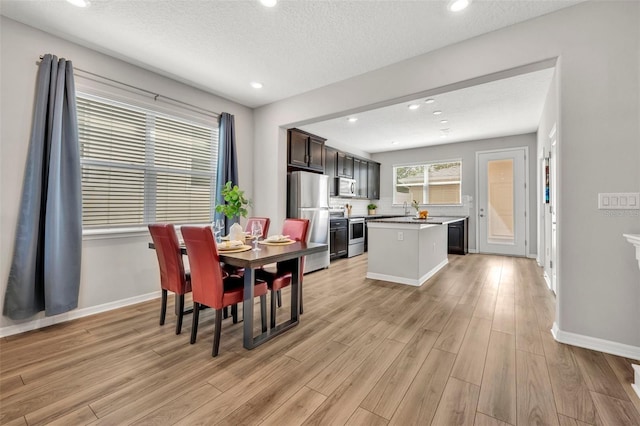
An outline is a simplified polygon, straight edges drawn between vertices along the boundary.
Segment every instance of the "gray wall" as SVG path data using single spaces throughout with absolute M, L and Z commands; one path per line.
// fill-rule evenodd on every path
M 519 147 L 527 147 L 529 151 L 527 160 L 529 169 L 529 206 L 530 212 L 536 212 L 536 201 L 535 197 L 537 192 L 535 155 L 536 149 L 536 134 L 528 134 L 449 144 L 373 154 L 372 159 L 381 163 L 381 184 L 380 193 L 381 197 L 379 205 L 382 212 L 393 211 L 401 214 L 401 208 L 391 206 L 392 200 L 393 182 L 392 169 L 394 165 L 407 164 L 425 161 L 433 161 L 455 159 L 462 159 L 463 168 L 462 173 L 462 194 L 473 196 L 473 201 L 470 206 L 452 207 L 444 207 L 428 206 L 431 215 L 435 216 L 439 215 L 462 214 L 469 215 L 469 250 L 477 250 L 476 231 L 477 218 L 476 177 L 476 152 Z M 527 249 L 528 254 L 535 255 L 537 250 L 537 224 L 536 215 L 528 213 L 530 234 Z
M 594 338 L 640 347 L 640 272 L 631 246 L 623 239 L 622 233 L 640 233 L 640 217 L 629 215 L 610 218 L 597 209 L 597 192 L 638 192 L 640 180 L 639 76 L 640 4 L 634 1 L 616 2 L 587 2 L 477 37 L 337 83 L 257 109 L 254 116 L 255 144 L 254 158 L 257 165 L 266 161 L 274 165 L 276 172 L 254 180 L 256 205 L 277 224 L 284 219 L 286 202 L 286 126 L 299 125 L 391 104 L 421 96 L 437 95 L 460 83 L 557 57 L 559 152 L 559 258 L 559 306 L 556 320 L 560 330 Z
M 17 221 L 21 187 L 29 139 L 37 69 L 36 62 L 41 54 L 50 53 L 72 60 L 75 67 L 107 76 L 116 80 L 140 87 L 214 111 L 235 114 L 239 159 L 240 182 L 250 196 L 252 192 L 252 168 L 253 110 L 150 72 L 111 57 L 77 45 L 1 16 L 1 85 L 0 194 L 0 307 L 2 306 L 13 249 L 13 242 Z M 80 309 L 90 310 L 105 304 L 116 306 L 125 299 L 134 300 L 159 291 L 159 274 L 155 253 L 147 248 L 148 230 L 143 232 L 85 238 L 83 242 L 82 269 L 79 304 Z M 0 328 L 17 324 L 5 317 L 0 317 Z M 83 83 L 81 78 L 76 78 L 77 85 Z

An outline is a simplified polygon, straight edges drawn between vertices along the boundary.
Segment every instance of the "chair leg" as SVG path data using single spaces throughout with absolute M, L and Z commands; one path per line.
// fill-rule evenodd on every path
M 299 285 L 299 293 L 300 297 L 299 304 L 299 311 L 301 315 L 303 312 L 303 289 L 302 280 L 300 280 Z
M 226 319 L 229 317 L 229 313 L 228 306 L 227 306 L 223 308 L 223 318 Z
M 163 289 L 161 291 L 162 298 L 161 299 L 161 306 L 160 321 L 159 323 L 161 326 L 164 325 L 165 321 L 167 305 L 167 290 Z
M 214 340 L 213 345 L 212 356 L 215 357 L 218 355 L 220 341 L 222 321 L 222 316 L 223 314 L 222 309 L 217 309 L 215 315 L 215 321 Z
M 260 301 L 261 319 L 262 331 L 264 334 L 267 330 L 267 319 L 266 294 L 260 296 Z
M 200 304 L 195 302 L 193 304 L 192 326 L 190 343 L 193 344 L 196 342 L 199 314 L 200 308 Z
M 279 308 L 282 307 L 282 303 L 281 290 L 278 290 L 277 293 L 277 304 Z
M 238 322 L 238 306 L 239 305 L 235 304 L 231 306 L 231 312 L 232 316 L 233 324 L 237 324 Z
M 275 328 L 276 318 L 276 296 L 277 290 L 275 293 L 272 289 L 270 292 L 270 327 L 271 329 Z
M 184 294 L 182 294 L 177 297 L 179 311 L 176 326 L 176 335 L 177 335 L 181 334 L 181 330 L 183 321 L 184 311 L 184 304 L 185 298 Z

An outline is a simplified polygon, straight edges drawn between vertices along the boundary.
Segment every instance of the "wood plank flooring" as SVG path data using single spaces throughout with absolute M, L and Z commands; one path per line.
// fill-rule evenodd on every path
M 367 255 L 334 261 L 329 269 L 304 276 L 305 313 L 297 327 L 253 351 L 242 349 L 242 324 L 224 320 L 219 357 L 210 357 L 213 334 L 213 310 L 202 311 L 197 344 L 188 345 L 192 316 L 185 317 L 182 335 L 174 335 L 174 315 L 169 315 L 166 326 L 158 326 L 159 299 L 0 340 L 0 424 L 15 425 L 372 425 L 577 425 L 640 426 L 640 401 L 631 388 L 631 360 L 558 343 L 550 335 L 555 303 L 534 260 L 483 255 L 449 256 L 450 263 L 420 288 L 365 279 Z M 285 291 L 278 318 L 285 321 L 289 311 L 289 293 Z

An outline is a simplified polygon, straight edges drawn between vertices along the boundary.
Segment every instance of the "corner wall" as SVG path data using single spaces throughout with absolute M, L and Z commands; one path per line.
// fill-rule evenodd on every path
M 454 159 L 462 159 L 462 197 L 471 196 L 474 200 L 461 206 L 428 206 L 431 216 L 469 215 L 469 249 L 473 251 L 477 250 L 476 231 L 477 222 L 476 175 L 476 152 L 521 147 L 527 147 L 529 151 L 527 161 L 529 174 L 528 178 L 529 190 L 529 235 L 526 254 L 537 255 L 537 224 L 535 212 L 537 191 L 535 154 L 536 150 L 536 134 L 527 134 L 448 144 L 374 154 L 371 159 L 381 163 L 380 179 L 381 183 L 379 209 L 384 213 L 392 213 L 403 214 L 403 207 L 392 206 L 393 190 L 393 165 L 408 164 L 423 161 L 434 161 Z
M 640 129 L 638 125 L 640 85 L 640 4 L 634 1 L 604 2 L 590 1 L 496 31 L 359 76 L 260 108 L 255 111 L 255 164 L 266 162 L 274 165 L 274 173 L 254 181 L 256 206 L 277 224 L 284 219 L 286 202 L 286 139 L 283 127 L 293 124 L 306 123 L 394 103 L 418 93 L 422 95 L 441 93 L 449 85 L 558 57 L 559 159 L 559 254 L 561 261 L 559 274 L 562 296 L 557 315 L 559 330 L 640 348 L 640 275 L 634 255 L 622 233 L 640 233 L 640 218 L 636 216 L 609 217 L 597 210 L 597 192 L 638 192 L 640 179 Z
M 1 88 L 0 193 L 0 310 L 3 305 L 6 286 L 12 257 L 15 231 L 17 224 L 22 182 L 30 135 L 37 69 L 36 63 L 40 55 L 50 53 L 72 60 L 75 67 L 217 112 L 228 112 L 235 115 L 240 181 L 248 196 L 252 196 L 253 166 L 252 152 L 253 138 L 253 111 L 246 107 L 218 97 L 103 54 L 61 39 L 4 17 L 0 17 L 1 52 L 0 79 Z M 111 309 L 125 303 L 132 303 L 159 295 L 159 274 L 155 253 L 146 247 L 151 237 L 144 231 L 140 233 L 83 240 L 82 268 L 78 310 L 59 316 L 58 320 L 75 315 L 93 313 L 102 309 Z M 40 315 L 32 320 L 14 322 L 5 316 L 0 317 L 0 335 L 13 331 L 50 324 Z

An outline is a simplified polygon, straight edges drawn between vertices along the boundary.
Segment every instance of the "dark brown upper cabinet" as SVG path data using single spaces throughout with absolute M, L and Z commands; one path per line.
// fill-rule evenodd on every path
M 324 172 L 325 167 L 324 154 L 324 143 L 327 140 L 297 129 L 288 129 L 288 165 L 295 168 Z
M 367 179 L 368 183 L 367 192 L 367 197 L 370 199 L 380 199 L 380 164 L 375 162 L 368 162 L 368 168 Z
M 367 198 L 368 194 L 368 180 L 367 176 L 368 170 L 368 162 L 360 159 L 354 158 L 354 177 L 356 180 L 356 198 Z
M 329 177 L 329 196 L 335 196 L 336 194 L 335 178 L 337 175 L 336 171 L 337 169 L 337 156 L 338 152 L 336 149 L 326 146 L 325 147 L 325 155 L 324 153 L 325 163 L 324 174 Z
M 354 160 L 353 156 L 347 153 L 343 152 L 338 152 L 337 157 L 337 176 L 341 177 L 354 178 L 354 174 L 353 170 L 354 166 Z

